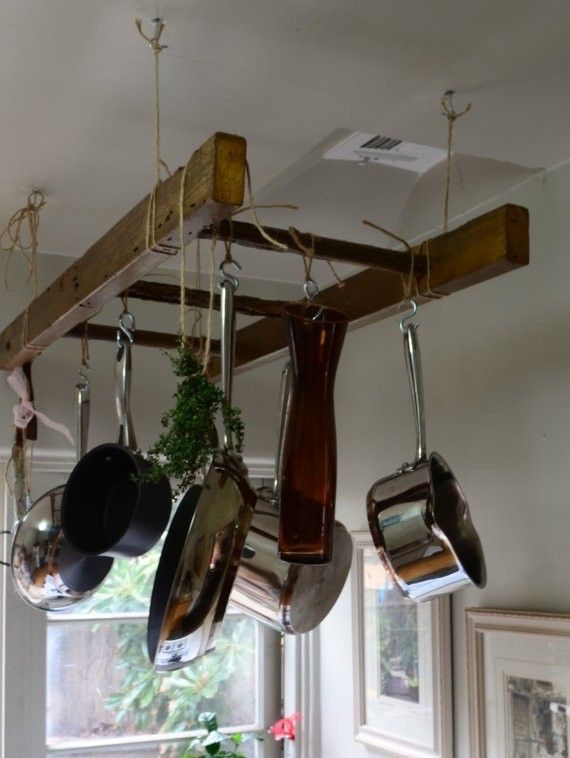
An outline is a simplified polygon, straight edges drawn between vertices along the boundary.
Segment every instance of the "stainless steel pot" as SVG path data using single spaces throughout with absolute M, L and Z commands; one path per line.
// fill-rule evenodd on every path
M 282 441 L 290 400 L 290 366 L 286 366 L 283 373 L 281 408 L 281 420 L 277 458 L 277 470 L 273 490 L 267 488 L 258 490 L 258 500 L 230 599 L 231 603 L 242 611 L 277 630 L 289 634 L 299 634 L 309 632 L 321 623 L 331 610 L 342 590 L 350 570 L 353 549 L 351 537 L 343 525 L 336 520 L 333 531 L 334 552 L 332 561 L 327 564 L 293 564 L 280 559 L 278 553 L 279 519 L 279 502 L 278 491 L 282 454 Z
M 231 430 L 224 424 L 224 446 L 216 450 L 202 487 L 193 486 L 179 507 L 185 506 L 183 514 L 172 522 L 162 553 L 153 588 L 147 638 L 149 655 L 155 671 L 168 671 L 182 668 L 214 648 L 219 634 L 242 553 L 257 496 L 249 483 L 246 468 L 241 457 L 234 449 Z M 227 273 L 223 263 L 221 267 L 222 384 L 227 401 L 231 403 L 235 331 L 234 292 L 238 281 Z M 180 539 L 179 529 L 184 530 L 185 540 Z
M 486 581 L 485 562 L 480 540 L 472 522 L 467 501 L 459 484 L 445 460 L 437 452 L 427 453 L 425 439 L 425 424 L 421 362 L 417 332 L 418 325 L 409 323 L 407 316 L 401 323 L 404 340 L 406 363 L 413 401 L 417 440 L 416 458 L 412 464 L 406 463 L 395 473 L 376 482 L 369 491 L 367 499 L 367 510 L 370 529 L 378 554 L 396 583 L 406 595 L 415 600 L 427 600 L 441 594 L 453 592 L 471 585 L 482 587 Z
M 13 542 L 11 557 L 11 569 L 15 589 L 21 598 L 34 608 L 52 612 L 65 609 L 92 595 L 105 579 L 113 566 L 113 559 L 108 557 L 85 557 L 71 548 L 63 536 L 61 521 L 62 499 L 65 486 L 61 485 L 45 493 L 35 502 L 19 524 Z M 84 380 L 76 386 L 77 416 L 77 455 L 79 460 L 85 453 L 87 445 L 88 421 L 90 401 L 88 380 Z

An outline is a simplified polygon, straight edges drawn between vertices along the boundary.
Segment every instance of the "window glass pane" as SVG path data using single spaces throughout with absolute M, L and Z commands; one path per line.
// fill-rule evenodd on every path
M 106 580 L 94 595 L 74 605 L 66 611 L 60 612 L 49 618 L 58 619 L 63 613 L 68 615 L 94 613 L 126 613 L 135 612 L 143 614 L 148 614 L 153 583 L 162 547 L 162 540 L 153 549 L 141 557 L 133 559 L 115 559 L 113 566 Z
M 230 615 L 226 619 L 216 650 L 182 670 L 158 675 L 153 673 L 146 652 L 146 620 L 78 621 L 49 622 L 47 630 L 47 722 L 46 727 L 48 747 L 69 744 L 76 740 L 91 740 L 197 729 L 196 717 L 202 710 L 216 711 L 221 726 L 230 727 L 257 723 L 256 667 L 259 645 L 256 621 L 245 617 Z

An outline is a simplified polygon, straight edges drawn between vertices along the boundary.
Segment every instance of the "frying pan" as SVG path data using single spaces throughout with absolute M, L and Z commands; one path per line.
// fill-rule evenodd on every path
M 423 601 L 444 593 L 449 593 L 471 585 L 483 587 L 486 581 L 485 562 L 480 540 L 472 522 L 466 497 L 447 463 L 438 452 L 427 453 L 425 439 L 425 422 L 420 350 L 417 335 L 418 324 L 405 323 L 417 312 L 414 302 L 412 314 L 403 319 L 400 325 L 403 334 L 407 371 L 411 389 L 416 427 L 416 456 L 413 464 L 406 463 L 395 473 L 376 482 L 369 491 L 367 499 L 367 511 L 370 530 L 379 556 L 397 585 L 410 598 Z
M 222 623 L 252 517 L 256 496 L 247 478 L 247 471 L 239 454 L 235 451 L 231 430 L 224 424 L 224 445 L 216 450 L 202 487 L 191 488 L 180 505 L 186 508 L 178 521 L 172 523 L 161 556 L 153 588 L 147 637 L 149 656 L 156 672 L 180 669 L 214 648 Z M 235 324 L 234 319 L 233 298 L 238 281 L 226 273 L 223 262 L 221 290 L 222 385 L 227 401 L 231 402 Z M 188 524 L 184 544 L 179 540 L 178 529 Z
M 335 521 L 333 528 L 333 559 L 327 564 L 291 564 L 280 559 L 278 549 L 279 521 L 279 488 L 281 475 L 283 440 L 291 398 L 291 364 L 287 364 L 282 372 L 281 416 L 276 463 L 276 472 L 273 489 L 264 488 L 257 491 L 258 501 L 230 599 L 233 605 L 249 615 L 283 633 L 298 634 L 309 632 L 321 623 L 333 607 L 344 585 L 350 570 L 353 549 L 350 535 L 340 522 Z
M 120 430 L 118 444 L 104 444 L 94 448 L 76 464 L 66 484 L 62 502 L 62 524 L 65 537 L 73 549 L 84 555 L 91 556 L 101 555 L 121 557 L 134 557 L 144 554 L 157 542 L 167 525 L 171 509 L 171 490 L 168 478 L 162 477 L 157 481 L 149 481 L 142 478 L 151 465 L 138 453 L 130 411 L 131 363 L 131 346 L 133 341 L 134 319 L 130 313 L 121 313 L 117 334 L 116 387 L 117 412 Z
M 86 557 L 75 552 L 64 539 L 61 527 L 61 506 L 64 484 L 48 491 L 37 500 L 21 521 L 16 531 L 11 554 L 11 569 L 15 589 L 19 596 L 32 607 L 51 612 L 63 610 L 92 595 L 107 576 L 113 564 L 113 557 Z M 83 382 L 76 384 L 77 455 L 79 460 L 85 453 L 87 445 L 88 421 L 90 400 L 88 380 L 83 376 Z

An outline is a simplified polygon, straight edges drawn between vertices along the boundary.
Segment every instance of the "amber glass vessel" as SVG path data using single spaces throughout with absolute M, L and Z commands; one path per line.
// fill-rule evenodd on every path
M 281 469 L 279 480 L 280 513 L 279 556 L 286 561 L 296 563 L 326 563 L 332 560 L 337 467 L 334 404 L 334 381 L 347 326 L 347 317 L 343 312 L 313 304 L 290 304 L 285 309 L 293 371 L 290 399 L 286 418 L 280 463 Z

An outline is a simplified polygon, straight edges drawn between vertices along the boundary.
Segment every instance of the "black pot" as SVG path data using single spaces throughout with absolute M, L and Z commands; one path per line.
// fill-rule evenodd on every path
M 173 496 L 168 479 L 163 477 L 156 481 L 144 481 L 143 477 L 150 465 L 138 452 L 130 412 L 131 347 L 134 320 L 130 314 L 122 314 L 117 335 L 118 350 L 116 364 L 116 400 L 120 431 L 118 444 L 104 444 L 93 449 L 76 464 L 65 487 L 62 503 L 62 527 L 65 538 L 73 549 L 85 556 L 104 555 L 118 557 L 135 557 L 147 552 L 158 541 L 169 520 Z

